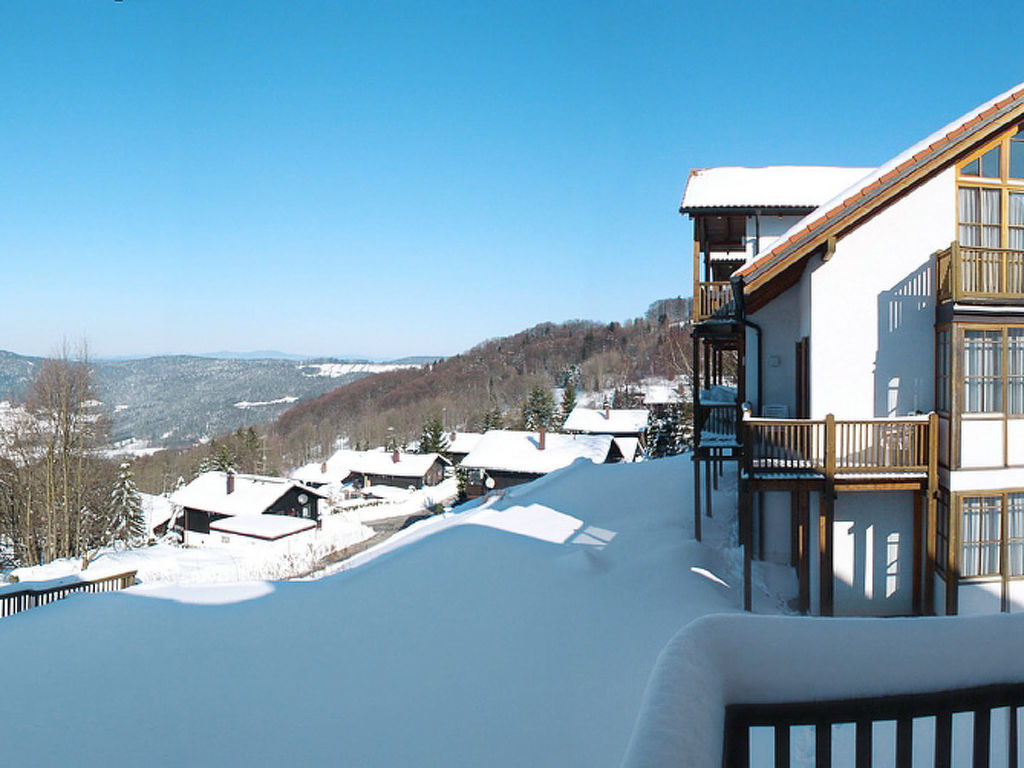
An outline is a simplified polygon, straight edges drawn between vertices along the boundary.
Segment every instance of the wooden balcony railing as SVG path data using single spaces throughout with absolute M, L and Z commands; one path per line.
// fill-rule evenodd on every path
M 837 420 L 830 415 L 823 420 L 744 418 L 741 438 L 744 446 L 745 469 L 748 476 L 758 473 L 810 472 L 830 476 L 846 473 L 854 474 L 879 472 L 924 473 L 929 471 L 934 415 L 898 419 Z
M 132 571 L 93 579 L 86 577 L 77 580 L 55 584 L 51 583 L 42 585 L 25 584 L 23 588 L 13 591 L 0 591 L 0 617 L 6 617 L 28 609 L 48 604 L 65 598 L 73 592 L 87 592 L 92 593 L 123 590 L 135 584 L 137 571 Z
M 732 310 L 733 295 L 730 281 L 716 281 L 708 282 L 702 281 L 695 285 L 695 299 L 693 305 L 693 322 L 699 322 L 715 315 L 729 315 Z
M 950 247 L 936 254 L 936 284 L 938 301 L 1009 300 L 1024 300 L 1024 251 L 1007 249 L 966 246 L 953 242 Z
M 740 436 L 739 428 L 742 418 L 742 407 L 735 403 L 701 403 L 695 412 L 695 434 L 700 444 L 731 442 L 738 444 Z

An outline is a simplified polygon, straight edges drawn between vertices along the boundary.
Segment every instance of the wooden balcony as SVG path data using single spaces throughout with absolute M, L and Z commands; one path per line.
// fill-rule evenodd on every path
M 926 479 L 936 460 L 937 419 L 934 415 L 894 419 L 836 420 L 831 414 L 823 420 L 743 418 L 740 438 L 743 444 L 743 469 L 747 479 L 814 480 L 830 480 L 886 483 L 892 481 Z
M 730 317 L 733 312 L 733 295 L 730 281 L 700 281 L 695 284 L 693 308 L 693 322 L 700 322 L 715 316 Z
M 936 282 L 938 302 L 1024 302 L 1024 251 L 966 246 L 953 242 L 950 247 L 936 254 Z

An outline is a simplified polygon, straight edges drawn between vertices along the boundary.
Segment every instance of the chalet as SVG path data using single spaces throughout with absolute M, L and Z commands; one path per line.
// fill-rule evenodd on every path
M 312 488 L 320 488 L 326 485 L 343 483 L 349 476 L 363 452 L 347 449 L 339 449 L 326 460 L 321 462 L 312 462 L 302 466 L 292 472 L 290 476 L 294 480 Z
M 171 502 L 183 509 L 182 528 L 186 544 L 230 543 L 238 537 L 273 540 L 316 527 L 320 516 L 319 500 L 323 497 L 314 490 L 293 481 L 280 478 L 220 472 L 205 472 L 170 496 Z
M 699 536 L 702 514 L 712 514 L 710 486 L 723 461 L 739 464 L 739 529 L 745 555 L 746 608 L 750 607 L 750 557 L 795 565 L 801 609 L 823 615 L 965 614 L 1024 609 L 1024 84 L 969 112 L 876 169 L 775 168 L 693 170 L 680 209 L 693 219 L 694 298 L 695 524 Z
M 448 443 L 447 454 L 450 458 L 453 464 L 459 465 L 472 450 L 483 436 L 483 433 L 467 432 L 453 432 L 448 435 Z
M 462 462 L 462 466 L 470 471 L 466 494 L 472 499 L 489 491 L 532 481 L 548 473 L 567 466 L 582 457 L 597 463 L 608 463 L 622 460 L 622 456 L 611 435 L 583 435 L 551 434 L 542 429 L 538 432 L 495 430 L 486 432 L 473 450 Z
M 451 464 L 448 460 L 436 453 L 420 454 L 406 453 L 395 450 L 391 452 L 379 451 L 361 452 L 351 468 L 345 482 L 351 482 L 365 489 L 375 485 L 383 485 L 402 488 L 420 488 L 437 485 L 444 479 L 445 468 Z
M 649 413 L 647 409 L 613 409 L 607 405 L 600 409 L 595 409 L 578 406 L 574 408 L 567 418 L 563 426 L 565 432 L 573 434 L 608 434 L 614 437 L 633 438 L 642 443 L 648 425 Z

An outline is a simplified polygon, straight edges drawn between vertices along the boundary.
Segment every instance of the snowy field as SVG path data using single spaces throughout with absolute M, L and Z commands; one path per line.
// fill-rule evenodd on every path
M 718 547 L 692 541 L 689 456 L 632 464 L 597 466 L 584 461 L 464 511 L 429 518 L 357 558 L 340 573 L 302 582 L 254 582 L 221 586 L 145 585 L 119 593 L 79 596 L 0 621 L 4 688 L 0 718 L 5 727 L 5 763 L 40 765 L 105 765 L 137 762 L 152 765 L 288 765 L 308 762 L 361 766 L 615 766 L 621 762 L 656 656 L 681 627 L 701 614 L 739 611 L 739 552 L 730 546 L 726 516 L 709 526 Z M 762 587 L 756 596 L 761 610 L 777 608 L 792 594 L 768 594 Z

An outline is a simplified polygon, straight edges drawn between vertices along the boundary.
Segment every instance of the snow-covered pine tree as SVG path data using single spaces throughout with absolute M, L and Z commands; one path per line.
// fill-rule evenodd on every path
M 540 384 L 532 389 L 522 410 L 524 424 L 526 431 L 537 431 L 541 426 L 551 428 L 553 423 L 555 407 L 551 392 Z
M 560 431 L 572 410 L 577 406 L 576 389 L 575 385 L 570 379 L 565 386 L 559 410 L 557 427 Z
M 110 495 L 109 514 L 109 540 L 113 542 L 121 542 L 127 545 L 135 543 L 142 539 L 146 532 L 141 498 L 135 484 L 130 463 L 124 462 L 120 466 L 116 481 Z
M 449 440 L 447 435 L 444 430 L 442 419 L 438 414 L 427 420 L 422 429 L 419 444 L 419 450 L 420 454 L 435 453 L 446 455 L 449 447 Z

